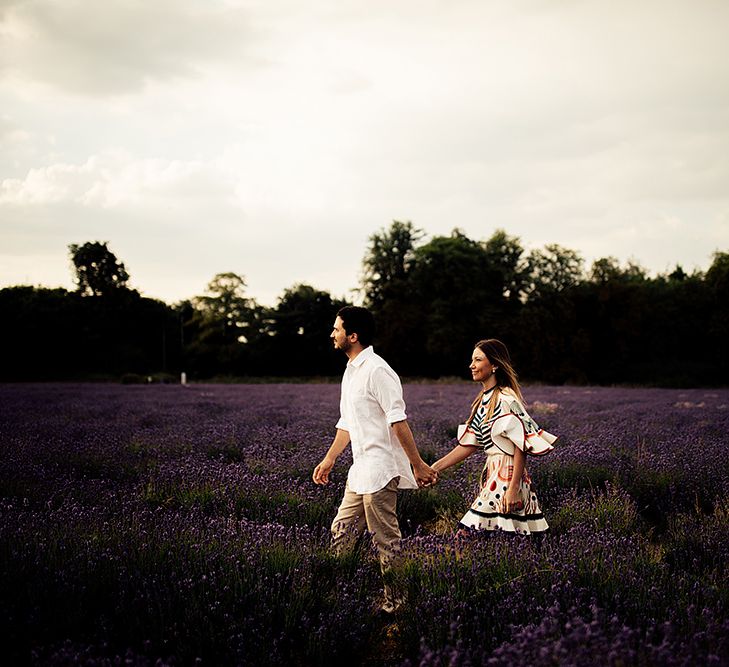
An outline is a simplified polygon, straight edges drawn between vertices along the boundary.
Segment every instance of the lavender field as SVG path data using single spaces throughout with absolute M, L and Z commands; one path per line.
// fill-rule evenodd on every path
M 435 488 L 405 492 L 399 501 L 406 559 L 396 574 L 408 591 L 408 604 L 387 622 L 372 613 L 382 582 L 370 544 L 337 558 L 328 551 L 328 529 L 342 493 L 350 458 L 348 452 L 339 460 L 329 487 L 315 487 L 310 474 L 330 443 L 337 416 L 339 385 L 322 384 L 149 386 L 0 384 L 0 606 L 4 664 L 57 665 L 468 665 L 729 665 L 729 391 L 534 386 L 524 390 L 530 412 L 542 427 L 562 437 L 553 453 L 529 464 L 551 532 L 541 540 L 498 535 L 455 542 L 452 531 L 475 491 L 482 461 L 478 454 L 449 472 Z M 452 448 L 456 425 L 465 418 L 476 388 L 465 384 L 406 384 L 405 393 L 411 423 L 424 459 L 431 461 Z

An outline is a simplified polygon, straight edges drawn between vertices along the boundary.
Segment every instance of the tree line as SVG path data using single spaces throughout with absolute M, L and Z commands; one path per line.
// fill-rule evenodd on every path
M 378 325 L 376 347 L 402 376 L 415 377 L 465 376 L 473 343 L 487 336 L 505 341 L 523 380 L 562 383 L 685 385 L 725 385 L 729 360 L 729 253 L 716 252 L 709 270 L 686 273 L 679 265 L 670 273 L 653 277 L 632 261 L 622 266 L 614 257 L 600 258 L 587 268 L 578 252 L 553 244 L 527 252 L 518 238 L 497 229 L 488 240 L 473 240 L 459 230 L 425 240 L 425 233 L 409 222 L 396 221 L 371 236 L 362 261 L 361 301 L 375 313 Z M 332 350 L 329 335 L 336 311 L 348 302 L 302 282 L 286 289 L 274 307 L 263 306 L 247 295 L 245 277 L 231 272 L 214 275 L 204 294 L 172 305 L 145 297 L 128 286 L 130 275 L 104 241 L 69 246 L 77 289 L 17 286 L 0 289 L 0 311 L 8 317 L 0 331 L 0 344 L 4 357 L 0 372 L 2 380 L 176 379 L 183 370 L 190 379 L 335 376 L 341 373 L 345 361 Z

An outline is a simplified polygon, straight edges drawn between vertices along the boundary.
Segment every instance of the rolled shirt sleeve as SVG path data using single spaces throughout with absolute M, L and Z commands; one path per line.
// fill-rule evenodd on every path
M 341 387 L 340 394 L 340 417 L 335 427 L 342 430 L 349 431 L 348 423 L 346 413 L 346 404 L 344 398 L 344 386 Z
M 401 383 L 398 376 L 388 367 L 380 366 L 374 370 L 371 376 L 371 390 L 384 413 L 387 424 L 393 424 L 407 419 L 402 391 Z

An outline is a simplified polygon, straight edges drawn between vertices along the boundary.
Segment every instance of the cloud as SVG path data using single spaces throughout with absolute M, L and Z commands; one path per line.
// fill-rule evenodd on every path
M 521 3 L 322 0 L 260 2 L 248 0 L 0 1 L 0 216 L 4 247 L 23 257 L 54 250 L 64 257 L 66 243 L 109 239 L 140 285 L 171 299 L 198 293 L 217 270 L 245 273 L 253 295 L 269 303 L 281 289 L 301 280 L 341 294 L 355 285 L 368 236 L 394 219 L 410 220 L 433 236 L 460 227 L 473 238 L 485 238 L 502 226 L 532 248 L 553 241 L 591 256 L 634 257 L 660 271 L 670 261 L 705 263 L 712 249 L 726 245 L 729 171 L 729 81 L 725 32 L 729 5 L 711 0 L 627 2 L 529 0 Z
M 37 2 L 8 2 L 2 15 L 3 54 L 0 58 L 0 70 L 6 74 L 43 83 L 74 93 L 101 96 L 139 91 L 149 82 L 172 79 L 199 77 L 205 68 L 222 62 L 240 67 L 250 66 L 256 62 L 251 49 L 258 36 L 245 11 L 237 7 L 217 2 L 198 3 L 193 0 L 107 0 L 101 3 L 76 0 L 53 2 L 44 0 Z
M 127 206 L 153 205 L 163 200 L 165 208 L 172 205 L 189 207 L 191 201 L 202 198 L 207 201 L 222 196 L 232 196 L 232 188 L 224 186 L 229 177 L 213 166 L 196 161 L 149 159 L 135 159 L 128 155 L 121 153 L 92 156 L 82 164 L 61 163 L 30 170 L 24 178 L 4 179 L 0 184 L 0 204 L 11 205 L 70 203 L 103 209 Z
M 43 273 L 42 282 L 68 285 L 67 244 L 105 239 L 131 272 L 133 285 L 151 295 L 174 301 L 200 293 L 215 273 L 230 270 L 247 276 L 251 296 L 271 305 L 285 288 L 303 280 L 342 296 L 356 284 L 367 231 L 351 229 L 334 205 L 323 219 L 317 193 L 308 193 L 305 185 L 288 193 L 272 184 L 266 171 L 256 175 L 255 162 L 248 166 L 239 164 L 235 153 L 209 161 L 149 159 L 118 153 L 96 155 L 81 163 L 58 163 L 29 171 L 24 178 L 6 179 L 0 183 L 0 215 L 6 262 L 1 279 L 6 284 L 39 280 L 31 277 Z M 43 264 L 32 266 L 16 258 L 45 256 Z

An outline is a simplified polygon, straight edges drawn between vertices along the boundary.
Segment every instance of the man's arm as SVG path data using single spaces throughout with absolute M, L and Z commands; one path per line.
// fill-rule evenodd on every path
M 391 425 L 396 435 L 412 466 L 415 477 L 419 485 L 429 485 L 437 482 L 437 472 L 424 462 L 419 453 L 411 430 L 406 419 L 402 421 L 396 422 Z
M 338 428 L 335 437 L 330 447 L 322 461 L 317 465 L 313 473 L 313 481 L 317 484 L 323 485 L 329 483 L 329 474 L 333 467 L 337 457 L 341 454 L 350 442 L 350 436 L 348 431 Z

